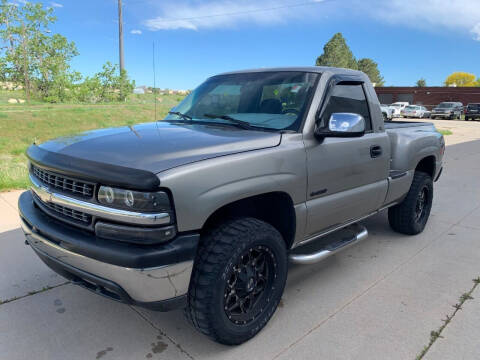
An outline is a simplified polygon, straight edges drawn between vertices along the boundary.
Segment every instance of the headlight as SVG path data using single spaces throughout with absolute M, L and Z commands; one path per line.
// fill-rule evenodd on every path
M 170 201 L 166 192 L 142 192 L 109 187 L 110 186 L 100 186 L 98 193 L 98 201 L 101 203 L 112 207 L 134 211 L 143 212 L 154 212 L 171 211 Z

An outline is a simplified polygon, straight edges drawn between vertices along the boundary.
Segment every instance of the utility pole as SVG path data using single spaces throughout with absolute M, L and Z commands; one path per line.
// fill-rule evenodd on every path
M 121 75 L 124 69 L 124 59 L 123 38 L 123 26 L 122 5 L 122 0 L 118 0 L 118 6 L 119 26 L 119 57 L 120 73 Z

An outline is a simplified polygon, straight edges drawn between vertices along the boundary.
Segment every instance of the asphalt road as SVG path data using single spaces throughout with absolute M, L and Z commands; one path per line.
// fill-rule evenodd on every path
M 446 151 L 445 168 L 442 176 L 436 184 L 432 214 L 425 232 L 416 236 L 399 235 L 390 230 L 385 212 L 363 222 L 371 232 L 368 239 L 316 265 L 304 266 L 291 266 L 285 293 L 279 308 L 266 328 L 256 337 L 242 346 L 226 347 L 212 342 L 188 326 L 181 311 L 158 313 L 113 302 L 70 284 L 47 268 L 24 243 L 22 233 L 16 221 L 15 204 L 18 192 L 0 193 L 0 298 L 4 303 L 0 304 L 0 359 L 291 359 L 415 359 L 429 341 L 431 331 L 440 328 L 447 314 L 452 314 L 459 297 L 473 287 L 472 279 L 480 277 L 480 198 L 479 194 L 480 156 L 479 123 L 455 125 L 456 121 L 436 123 L 439 128 L 467 126 L 467 130 L 455 130 Z M 480 286 L 472 292 L 473 299 L 467 300 L 426 354 L 425 359 L 476 359 L 480 353 L 479 339 L 480 335 Z

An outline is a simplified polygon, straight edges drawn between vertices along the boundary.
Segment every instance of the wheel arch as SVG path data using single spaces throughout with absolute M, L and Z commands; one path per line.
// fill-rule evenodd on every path
M 288 193 L 280 191 L 275 191 L 252 196 L 244 198 L 231 202 L 220 207 L 211 213 L 203 225 L 201 231 L 202 236 L 210 229 L 227 219 L 238 217 L 253 217 L 268 223 L 278 230 L 285 241 L 287 248 L 291 247 L 294 241 L 296 230 L 296 218 L 294 204 L 292 198 Z
M 428 174 L 432 177 L 432 180 L 435 176 L 436 170 L 436 159 L 434 155 L 430 155 L 421 159 L 417 164 L 415 168 L 415 171 L 419 171 L 424 172 Z

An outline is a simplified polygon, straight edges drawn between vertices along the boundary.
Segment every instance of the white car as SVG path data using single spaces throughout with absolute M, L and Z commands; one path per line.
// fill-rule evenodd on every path
M 380 105 L 384 121 L 391 121 L 393 117 L 393 112 L 394 112 L 393 108 L 388 105 L 382 104 Z
M 390 106 L 393 110 L 393 117 L 399 117 L 401 116 L 401 112 L 405 107 L 409 105 L 409 102 L 396 102 L 390 105 Z
M 429 118 L 431 113 L 424 106 L 416 105 L 407 105 L 402 111 L 401 109 L 401 114 L 403 117 L 410 118 Z

